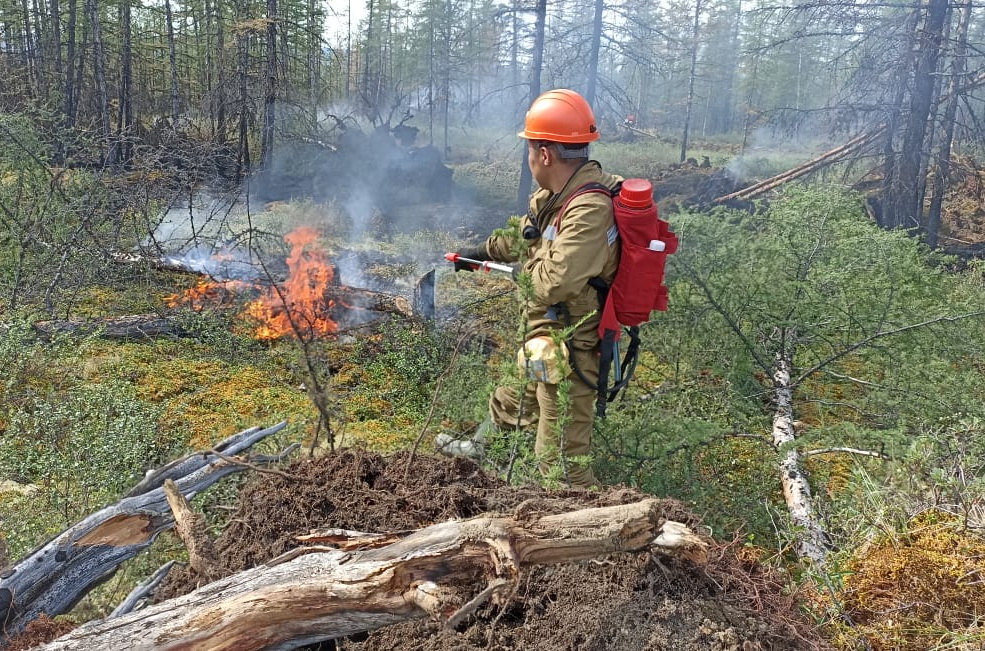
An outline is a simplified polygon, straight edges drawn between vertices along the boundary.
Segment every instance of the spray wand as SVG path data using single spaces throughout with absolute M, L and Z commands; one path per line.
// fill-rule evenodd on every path
M 452 263 L 463 262 L 473 265 L 475 269 L 480 269 L 485 272 L 496 271 L 512 274 L 514 270 L 512 266 L 506 264 L 502 264 L 489 261 L 484 261 L 461 257 L 458 253 L 450 252 L 445 254 L 445 259 Z

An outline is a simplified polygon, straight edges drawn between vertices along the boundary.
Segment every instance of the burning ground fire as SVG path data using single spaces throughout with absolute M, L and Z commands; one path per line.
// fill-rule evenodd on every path
M 334 271 L 324 250 L 315 246 L 318 234 L 312 227 L 301 227 L 286 235 L 284 239 L 292 248 L 287 260 L 290 275 L 283 285 L 270 287 L 267 294 L 252 302 L 247 308 L 246 313 L 257 321 L 256 338 L 263 340 L 277 339 L 289 334 L 294 334 L 296 329 L 302 333 L 316 336 L 329 334 L 337 331 L 337 324 L 327 316 L 334 302 L 326 299 L 326 291 L 334 278 Z
M 292 247 L 286 261 L 289 271 L 288 279 L 282 284 L 264 287 L 256 283 L 241 281 L 199 281 L 196 286 L 166 299 L 168 306 L 189 306 L 195 309 L 221 304 L 229 297 L 236 294 L 260 292 L 260 296 L 249 303 L 242 313 L 251 324 L 253 336 L 260 340 L 273 340 L 297 334 L 303 337 L 328 335 L 336 332 L 338 325 L 328 315 L 335 303 L 325 295 L 334 278 L 334 269 L 325 251 L 317 244 L 318 233 L 314 228 L 303 226 L 287 234 L 283 239 Z

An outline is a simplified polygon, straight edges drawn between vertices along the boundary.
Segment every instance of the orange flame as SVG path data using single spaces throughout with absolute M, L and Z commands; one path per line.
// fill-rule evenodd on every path
M 195 286 L 165 297 L 164 301 L 170 307 L 186 306 L 196 310 L 201 310 L 208 306 L 219 305 L 226 301 L 229 297 L 237 292 L 250 286 L 246 283 L 237 280 L 223 281 L 215 281 L 204 279 L 199 279 Z
M 271 288 L 266 295 L 259 298 L 249 304 L 245 312 L 259 323 L 253 335 L 258 339 L 269 340 L 295 334 L 318 336 L 332 333 L 337 330 L 337 324 L 327 316 L 333 304 L 325 295 L 334 277 L 334 271 L 324 250 L 315 246 L 318 234 L 312 227 L 301 227 L 284 236 L 285 241 L 293 247 L 287 259 L 289 277 L 282 286 Z

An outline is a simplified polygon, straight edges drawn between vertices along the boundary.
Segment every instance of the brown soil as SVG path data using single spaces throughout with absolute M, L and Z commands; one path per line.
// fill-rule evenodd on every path
M 982 252 L 982 245 L 985 241 L 985 170 L 971 157 L 956 157 L 952 165 L 950 183 L 945 191 L 942 209 L 940 240 L 941 245 L 955 252 Z
M 713 543 L 710 563 L 704 567 L 652 554 L 626 554 L 580 563 L 537 568 L 525 574 L 505 604 L 484 606 L 455 630 L 446 630 L 437 622 L 423 619 L 380 629 L 356 639 L 325 643 L 311 648 L 359 650 L 416 649 L 468 651 L 477 649 L 751 651 L 773 649 L 829 649 L 799 613 L 795 598 L 786 593 L 782 579 L 756 562 L 740 545 Z M 299 461 L 284 470 L 292 479 L 269 474 L 255 476 L 241 491 L 237 510 L 216 545 L 225 573 L 234 573 L 270 559 L 299 544 L 294 537 L 325 526 L 374 533 L 419 528 L 435 522 L 492 513 L 508 514 L 533 508 L 540 512 L 563 512 L 580 508 L 630 503 L 647 496 L 627 488 L 610 488 L 601 492 L 549 491 L 536 487 L 512 487 L 487 474 L 469 460 L 416 456 L 408 473 L 409 452 L 386 457 L 358 450 L 348 450 L 317 459 Z M 177 570 L 157 592 L 158 601 L 194 590 L 197 580 L 188 567 Z M 663 500 L 664 516 L 698 528 L 698 519 L 674 500 Z
M 75 622 L 65 619 L 54 620 L 42 613 L 38 618 L 28 624 L 20 634 L 6 641 L 5 651 L 24 651 L 39 645 L 47 643 L 71 631 L 77 626 Z

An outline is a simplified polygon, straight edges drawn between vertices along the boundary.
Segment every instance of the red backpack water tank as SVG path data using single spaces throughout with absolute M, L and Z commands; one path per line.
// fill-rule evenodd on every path
M 663 311 L 667 310 L 668 292 L 663 282 L 666 257 L 677 250 L 678 240 L 666 221 L 659 219 L 650 181 L 635 178 L 624 180 L 619 191 L 613 198 L 614 216 L 621 244 L 620 260 L 617 272 L 609 291 L 600 326 L 600 336 L 604 336 L 604 329 L 620 331 L 619 325 L 637 326 L 648 321 L 653 310 Z
M 630 379 L 638 360 L 640 343 L 639 325 L 649 321 L 652 311 L 666 311 L 668 304 L 668 291 L 663 282 L 666 257 L 678 249 L 678 240 L 666 221 L 659 219 L 650 181 L 634 178 L 625 180 L 614 190 L 595 182 L 578 188 L 569 198 L 559 213 L 559 222 L 569 202 L 577 196 L 590 192 L 605 193 L 612 198 L 615 223 L 621 244 L 619 264 L 612 284 L 606 288 L 600 278 L 591 284 L 600 291 L 601 317 L 599 328 L 600 344 L 597 415 L 604 418 L 606 402 L 611 402 Z M 628 331 L 630 342 L 624 359 L 620 360 L 619 343 L 624 325 Z M 615 385 L 608 385 L 609 370 L 615 366 Z M 589 382 L 580 371 L 583 380 Z

